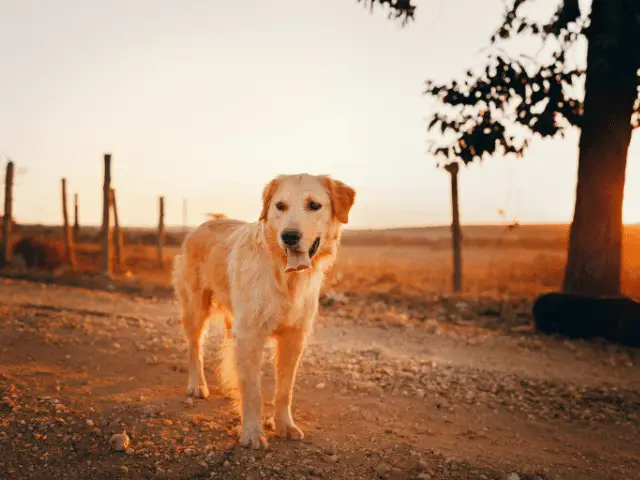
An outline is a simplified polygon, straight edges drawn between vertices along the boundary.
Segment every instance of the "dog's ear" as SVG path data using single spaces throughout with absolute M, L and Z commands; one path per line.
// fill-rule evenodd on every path
M 262 195 L 262 201 L 263 203 L 259 221 L 263 221 L 266 220 L 268 211 L 271 203 L 272 198 L 277 188 L 279 182 L 280 181 L 276 178 L 272 180 L 264 187 Z
M 325 177 L 325 182 L 330 195 L 333 210 L 334 214 L 339 221 L 344 224 L 348 224 L 348 218 L 349 212 L 354 203 L 356 193 L 354 189 L 342 182 L 328 177 Z

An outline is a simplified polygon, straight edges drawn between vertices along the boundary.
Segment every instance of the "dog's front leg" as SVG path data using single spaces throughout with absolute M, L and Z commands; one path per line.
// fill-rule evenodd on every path
M 262 420 L 262 403 L 260 378 L 263 352 L 266 337 L 250 335 L 236 337 L 236 358 L 238 382 L 241 400 L 241 411 L 242 423 L 241 444 L 246 447 L 254 448 L 267 447 L 267 442 L 264 434 Z
M 287 329 L 276 334 L 276 380 L 275 413 L 274 417 L 276 434 L 280 436 L 289 437 L 296 440 L 302 439 L 304 434 L 295 424 L 292 417 L 291 408 L 293 388 L 297 370 L 306 340 L 306 333 L 297 329 Z

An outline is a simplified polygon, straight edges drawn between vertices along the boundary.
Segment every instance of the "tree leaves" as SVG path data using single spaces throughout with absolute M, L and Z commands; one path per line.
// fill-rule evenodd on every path
M 410 20 L 413 20 L 416 6 L 412 4 L 411 0 L 357 0 L 358 3 L 362 3 L 366 6 L 368 6 L 372 12 L 376 4 L 383 6 L 388 6 L 389 10 L 388 18 L 402 19 L 402 26 L 406 26 Z
M 564 134 L 567 128 L 574 126 L 580 127 L 583 108 L 582 99 L 573 97 L 584 80 L 585 71 L 568 65 L 566 53 L 583 35 L 589 19 L 581 12 L 578 0 L 563 0 L 547 24 L 534 22 L 522 15 L 523 6 L 536 0 L 514 0 L 506 10 L 503 23 L 490 39 L 491 44 L 523 35 L 537 35 L 543 43 L 553 38 L 556 49 L 547 63 L 540 63 L 524 56 L 514 57 L 496 49 L 488 54 L 484 68 L 467 71 L 463 81 L 437 84 L 427 80 L 424 93 L 438 100 L 440 104 L 428 123 L 427 131 L 430 138 L 429 152 L 437 157 L 442 156 L 467 163 L 497 154 L 521 156 L 534 136 L 548 138 Z M 640 123 L 640 99 L 633 119 L 635 127 Z M 433 127 L 440 124 L 440 132 Z

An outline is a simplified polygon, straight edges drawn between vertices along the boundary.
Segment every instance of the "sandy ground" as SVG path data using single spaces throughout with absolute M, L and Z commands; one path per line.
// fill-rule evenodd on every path
M 206 364 L 212 396 L 207 400 L 189 401 L 186 396 L 186 354 L 175 303 L 169 298 L 150 298 L 4 279 L 0 281 L 0 478 L 58 478 L 377 479 L 640 479 L 640 351 L 594 341 L 571 341 L 534 334 L 525 302 L 511 324 L 498 327 L 485 303 L 444 299 L 420 306 L 420 315 L 408 315 L 384 298 L 327 296 L 298 376 L 294 400 L 294 417 L 307 436 L 301 443 L 271 437 L 268 451 L 248 451 L 236 445 L 232 430 L 239 420 L 228 401 L 220 394 L 214 374 L 218 331 L 212 330 L 208 338 Z M 126 429 L 132 441 L 128 452 L 112 451 L 108 438 Z M 265 400 L 270 399 L 273 381 L 268 351 L 264 377 Z

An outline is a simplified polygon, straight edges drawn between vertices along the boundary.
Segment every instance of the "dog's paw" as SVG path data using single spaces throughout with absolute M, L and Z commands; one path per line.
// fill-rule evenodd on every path
M 265 436 L 263 432 L 254 430 L 250 430 L 246 431 L 243 430 L 240 437 L 240 443 L 243 447 L 251 449 L 264 449 L 268 448 L 268 443 Z
M 193 385 L 189 384 L 187 390 L 187 395 L 196 398 L 207 398 L 209 395 L 209 390 L 207 384 L 199 385 Z
M 275 421 L 273 417 L 268 417 L 263 420 L 263 428 L 266 430 L 271 431 L 275 431 Z
M 293 440 L 301 440 L 304 438 L 304 434 L 302 430 L 296 426 L 294 422 L 275 422 L 275 432 L 278 437 L 289 438 Z

